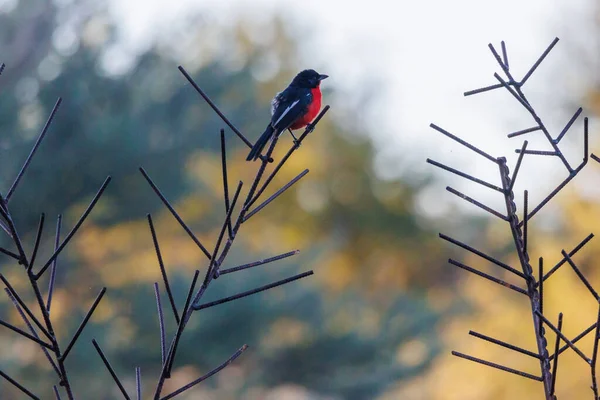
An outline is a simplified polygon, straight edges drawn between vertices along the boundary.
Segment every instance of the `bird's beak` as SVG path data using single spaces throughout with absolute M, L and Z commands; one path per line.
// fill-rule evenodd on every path
M 328 76 L 328 75 L 321 74 L 320 76 L 319 74 L 319 81 L 321 81 L 329 77 Z

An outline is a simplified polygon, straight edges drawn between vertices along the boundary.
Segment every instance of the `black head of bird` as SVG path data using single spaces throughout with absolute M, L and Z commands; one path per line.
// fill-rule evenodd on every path
M 328 77 L 328 75 L 320 74 L 312 69 L 306 69 L 297 74 L 290 84 L 290 86 L 305 88 L 315 88 L 319 86 L 320 82 Z

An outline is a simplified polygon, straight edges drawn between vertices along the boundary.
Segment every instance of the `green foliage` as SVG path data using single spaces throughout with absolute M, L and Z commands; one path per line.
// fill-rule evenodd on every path
M 195 158 L 207 159 L 218 150 L 218 130 L 224 126 L 177 71 L 177 62 L 155 47 L 140 55 L 132 71 L 111 77 L 99 67 L 103 47 L 82 43 L 71 56 L 58 56 L 49 39 L 54 31 L 52 10 L 34 20 L 39 38 L 27 44 L 32 56 L 16 65 L 10 62 L 16 50 L 0 54 L 7 67 L 0 104 L 0 188 L 8 187 L 30 149 L 37 133 L 59 95 L 64 100 L 54 123 L 13 200 L 22 231 L 32 231 L 42 210 L 50 217 L 67 210 L 67 227 L 109 173 L 115 178 L 99 208 L 83 228 L 85 238 L 60 261 L 58 284 L 62 289 L 61 335 L 73 332 L 102 278 L 128 275 L 117 285 L 110 279 L 104 319 L 89 325 L 69 360 L 75 391 L 96 398 L 114 398 L 112 383 L 88 341 L 96 336 L 121 376 L 131 379 L 134 366 L 141 366 L 147 393 L 160 365 L 157 318 L 151 286 L 144 271 L 154 270 L 152 280 L 159 280 L 157 262 L 139 264 L 143 254 L 152 254 L 150 235 L 140 222 L 146 212 L 159 213 L 163 210 L 136 170 L 144 165 L 172 202 L 186 212 L 195 231 L 209 233 L 216 228 L 222 212 L 221 195 L 210 188 L 220 175 L 195 179 L 204 172 L 190 165 Z M 229 262 L 248 262 L 275 248 L 298 245 L 289 236 L 303 243 L 309 252 L 299 259 L 221 278 L 208 292 L 210 298 L 219 298 L 291 275 L 292 265 L 314 265 L 318 277 L 313 283 L 299 284 L 206 310 L 195 316 L 183 337 L 176 367 L 192 366 L 196 376 L 216 366 L 246 342 L 252 348 L 235 364 L 244 371 L 243 386 L 238 388 L 234 398 L 252 387 L 272 388 L 293 382 L 315 392 L 346 399 L 373 398 L 396 382 L 420 374 L 441 349 L 433 328 L 441 318 L 418 288 L 432 281 L 443 260 L 431 234 L 419 227 L 411 209 L 415 189 L 398 182 L 380 182 L 370 170 L 372 150 L 368 144 L 355 145 L 347 142 L 342 129 L 329 117 L 300 160 L 315 172 L 306 178 L 323 186 L 327 202 L 317 212 L 304 210 L 291 194 L 278 199 L 271 213 L 257 218 L 242 247 L 237 247 Z M 238 70 L 227 69 L 219 57 L 191 66 L 192 75 L 252 141 L 268 116 L 268 96 L 286 83 L 292 67 L 284 65 L 271 83 L 256 82 L 252 72 L 263 51 L 241 38 L 239 44 L 249 46 L 245 64 Z M 39 372 L 36 366 L 46 362 L 42 357 L 34 363 L 14 363 L 0 358 L 0 366 L 47 398 L 51 371 Z M 21 2 L 12 13 L 0 16 L 0 43 L 6 43 L 29 28 L 23 15 L 33 3 Z M 193 268 L 205 268 L 205 260 L 189 265 L 166 258 L 181 308 Z M 171 245 L 183 254 L 198 253 L 191 245 L 178 245 L 189 240 L 177 230 L 158 230 L 168 252 Z M 49 56 L 60 58 L 60 74 L 49 82 L 38 78 L 38 66 Z M 424 350 L 408 364 L 397 360 L 402 344 L 417 340 Z M 231 158 L 244 152 L 244 145 L 227 132 Z M 291 231 L 274 242 L 263 237 L 271 228 Z M 132 241 L 118 251 L 110 248 L 111 236 Z M 349 178 L 361 193 L 347 193 L 349 185 L 338 186 L 338 178 Z M 283 30 L 274 40 L 295 48 Z M 165 298 L 163 302 L 171 336 L 174 325 Z M 11 346 L 12 335 L 2 331 L 0 346 Z M 215 378 L 205 385 L 224 397 Z M 22 94 L 27 86 L 39 87 L 32 97 Z M 13 389 L 0 380 L 1 392 L 10 394 Z M 206 197 L 208 210 L 197 211 Z M 13 271 L 16 266 L 6 263 L 0 268 Z M 232 174 L 246 168 L 239 161 Z M 136 247 L 139 236 L 144 248 Z

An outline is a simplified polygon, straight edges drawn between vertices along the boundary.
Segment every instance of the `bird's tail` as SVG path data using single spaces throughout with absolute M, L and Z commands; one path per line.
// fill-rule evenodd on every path
M 267 128 L 255 143 L 251 149 L 246 159 L 248 161 L 254 161 L 260 157 L 262 151 L 273 135 L 275 129 L 269 124 Z

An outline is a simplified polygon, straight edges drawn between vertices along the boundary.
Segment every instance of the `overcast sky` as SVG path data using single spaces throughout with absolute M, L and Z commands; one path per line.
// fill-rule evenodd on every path
M 593 1 L 589 0 L 506 0 L 502 1 L 454 0 L 385 1 L 310 0 L 292 1 L 264 0 L 247 1 L 241 0 L 113 0 L 111 10 L 121 24 L 123 37 L 132 48 L 145 45 L 148 39 L 166 29 L 179 18 L 197 10 L 209 13 L 224 24 L 234 23 L 236 15 L 244 14 L 260 20 L 267 20 L 276 13 L 288 21 L 297 38 L 303 38 L 302 52 L 307 64 L 298 67 L 317 66 L 332 77 L 326 83 L 333 86 L 341 96 L 329 100 L 333 107 L 374 76 L 384 84 L 365 112 L 363 120 L 371 129 L 378 155 L 375 167 L 380 176 L 394 176 L 401 172 L 416 175 L 435 170 L 424 161 L 428 157 L 466 170 L 499 185 L 497 169 L 482 157 L 475 157 L 427 126 L 432 122 L 470 141 L 495 156 L 508 155 L 511 167 L 517 159 L 513 149 L 520 147 L 524 137 L 507 140 L 506 133 L 533 126 L 532 119 L 509 94 L 503 91 L 465 98 L 462 93 L 467 90 L 496 83 L 492 73 L 500 71 L 487 46 L 491 42 L 499 48 L 501 39 L 506 41 L 511 68 L 518 79 L 557 35 L 562 39 L 524 90 L 553 132 L 559 131 L 576 109 L 563 110 L 564 103 L 576 99 L 586 83 L 579 80 L 581 68 L 571 54 L 597 52 L 596 42 L 581 34 L 594 32 Z M 539 172 L 564 175 L 557 159 L 547 160 L 535 171 L 527 170 L 527 158 L 523 170 L 532 177 L 521 182 L 522 189 L 530 185 L 532 201 L 543 198 L 553 182 L 540 179 Z M 437 200 L 440 196 L 450 198 L 439 184 L 423 193 L 423 204 L 442 213 L 446 208 Z M 448 178 L 444 182 L 457 187 L 480 199 L 490 199 L 494 193 L 443 174 Z M 531 148 L 548 150 L 548 143 L 541 140 L 540 131 L 527 136 Z M 580 148 L 582 119 L 574 127 L 572 143 Z M 576 148 L 572 151 L 574 165 L 580 158 Z M 574 99 L 560 97 L 567 88 Z

